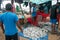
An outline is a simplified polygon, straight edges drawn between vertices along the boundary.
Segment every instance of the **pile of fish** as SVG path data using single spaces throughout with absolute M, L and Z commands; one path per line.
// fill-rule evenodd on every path
M 28 37 L 34 39 L 46 36 L 48 32 L 49 31 L 43 28 L 35 27 L 28 27 L 24 29 L 23 32 L 25 37 Z

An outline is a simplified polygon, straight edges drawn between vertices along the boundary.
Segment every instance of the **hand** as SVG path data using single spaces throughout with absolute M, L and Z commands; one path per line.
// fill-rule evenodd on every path
M 23 34 L 23 30 L 22 27 L 24 26 L 20 26 L 20 29 Z
M 23 33 L 23 30 L 20 31 Z

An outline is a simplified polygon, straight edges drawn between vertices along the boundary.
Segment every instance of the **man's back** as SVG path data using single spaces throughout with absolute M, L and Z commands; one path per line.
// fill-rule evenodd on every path
M 11 12 L 5 12 L 5 13 L 1 15 L 1 20 L 3 23 L 5 27 L 4 26 L 5 30 L 5 34 L 8 35 L 13 35 L 17 33 L 16 22 L 18 21 L 18 17 L 16 16 L 17 15 Z

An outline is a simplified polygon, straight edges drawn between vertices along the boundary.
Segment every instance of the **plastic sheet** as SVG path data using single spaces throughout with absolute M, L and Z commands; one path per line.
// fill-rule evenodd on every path
M 20 33 L 19 31 L 18 36 L 24 37 L 22 38 L 26 38 L 30 40 L 48 40 L 48 35 L 46 35 L 46 36 L 35 39 L 29 38 L 30 37 L 25 37 L 23 33 L 21 31 Z

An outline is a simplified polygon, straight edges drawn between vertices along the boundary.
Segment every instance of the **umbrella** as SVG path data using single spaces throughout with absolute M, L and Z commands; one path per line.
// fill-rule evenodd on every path
M 38 4 L 40 4 L 44 3 L 48 1 L 52 1 L 50 0 L 44 0 L 46 1 L 42 0 L 30 0 L 30 2 Z

